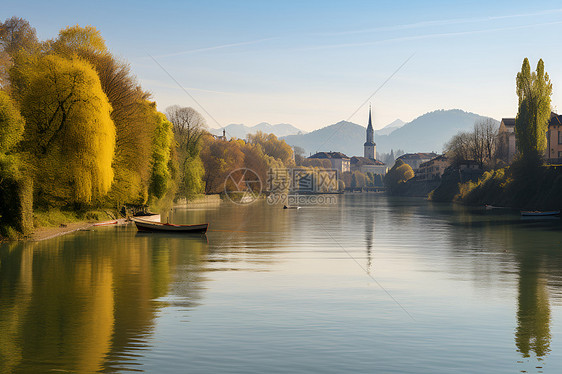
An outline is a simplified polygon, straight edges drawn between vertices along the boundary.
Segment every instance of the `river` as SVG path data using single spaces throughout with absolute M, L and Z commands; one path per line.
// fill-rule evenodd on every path
M 0 373 L 50 372 L 249 373 L 520 373 L 562 373 L 562 225 L 560 220 L 537 221 L 522 220 L 516 212 L 436 204 L 419 199 L 395 199 L 372 193 L 341 196 L 336 204 L 284 210 L 261 201 L 243 207 L 229 203 L 195 209 L 177 209 L 172 212 L 172 223 L 211 222 L 207 237 L 137 233 L 135 226 L 101 227 L 40 242 L 5 243 L 0 245 Z

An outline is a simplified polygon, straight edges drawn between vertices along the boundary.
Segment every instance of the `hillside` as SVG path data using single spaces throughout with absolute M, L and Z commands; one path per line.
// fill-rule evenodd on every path
M 305 132 L 289 124 L 280 124 L 272 125 L 263 121 L 262 123 L 250 127 L 242 124 L 230 124 L 225 127 L 226 133 L 228 137 L 235 137 L 240 139 L 244 139 L 247 134 L 251 134 L 255 133 L 259 131 L 266 133 L 272 133 L 279 137 L 304 133 Z M 222 129 L 211 128 L 210 131 L 213 134 L 218 135 L 222 135 Z
M 378 153 L 388 153 L 392 149 L 402 149 L 406 152 L 442 152 L 444 144 L 454 135 L 460 131 L 466 131 L 471 129 L 476 121 L 487 119 L 477 114 L 463 111 L 458 109 L 452 110 L 437 110 L 423 115 L 385 135 L 376 132 L 375 139 Z M 290 146 L 299 146 L 305 149 L 306 154 L 313 153 L 317 151 L 339 151 L 351 156 L 363 154 L 363 144 L 365 140 L 365 127 L 352 123 L 343 121 L 306 134 L 283 137 Z

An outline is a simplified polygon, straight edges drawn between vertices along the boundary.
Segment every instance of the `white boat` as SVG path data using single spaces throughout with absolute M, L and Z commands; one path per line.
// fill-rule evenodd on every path
M 140 219 L 144 221 L 157 222 L 161 222 L 161 215 L 156 213 L 146 213 L 142 214 L 138 214 L 133 216 L 133 219 Z

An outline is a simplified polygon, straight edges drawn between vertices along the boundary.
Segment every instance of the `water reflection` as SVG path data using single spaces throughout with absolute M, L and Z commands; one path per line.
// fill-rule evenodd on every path
M 542 274 L 540 260 L 534 253 L 526 253 L 521 256 L 520 261 L 519 283 L 518 288 L 518 303 L 517 318 L 518 324 L 515 335 L 515 340 L 518 350 L 522 353 L 523 357 L 529 357 L 532 351 L 539 358 L 546 356 L 550 351 L 550 342 L 551 338 L 550 329 L 550 306 L 548 289 L 546 280 Z
M 0 372 L 45 372 L 51 370 L 64 370 L 79 372 L 113 371 L 132 359 L 135 350 L 148 348 L 146 337 L 152 332 L 156 313 L 166 303 L 153 301 L 169 293 L 172 280 L 171 270 L 180 263 L 194 270 L 201 266 L 207 253 L 207 241 L 161 236 L 136 237 L 131 229 L 115 230 L 108 229 L 37 243 L 17 243 L 2 247 L 0 253 Z M 183 278 L 182 295 L 184 299 L 193 301 L 199 298 L 201 276 Z
M 491 356 L 506 367 L 522 356 L 544 358 L 556 355 L 552 336 L 557 334 L 555 300 L 562 297 L 562 254 L 560 250 L 560 223 L 522 222 L 517 215 L 509 212 L 491 214 L 458 206 L 431 204 L 419 199 L 390 199 L 380 196 L 359 195 L 341 198 L 337 205 L 285 210 L 261 202 L 250 206 L 223 204 L 220 208 L 175 210 L 169 219 L 178 223 L 211 222 L 208 240 L 175 235 L 138 234 L 133 227 L 102 229 L 38 243 L 12 243 L 0 246 L 0 372 L 44 372 L 52 370 L 79 372 L 148 370 L 164 363 L 170 372 L 180 367 L 212 372 L 238 364 L 238 371 L 264 372 L 273 365 L 288 365 L 286 358 L 290 352 L 295 369 L 333 366 L 365 364 L 354 372 L 386 362 L 386 369 L 395 368 L 398 361 L 407 363 L 398 372 L 451 372 L 445 363 L 461 365 L 459 358 Z M 420 317 L 413 323 L 383 294 L 364 284 L 370 281 L 348 256 L 352 256 Z M 458 343 L 459 331 L 463 334 L 463 345 Z M 505 322 L 506 330 L 493 326 Z
M 529 358 L 532 354 L 540 360 L 549 355 L 551 340 L 551 318 L 549 278 L 556 278 L 560 273 L 561 254 L 554 243 L 559 243 L 560 227 L 560 220 L 551 221 L 541 220 L 521 220 L 517 212 L 508 211 L 487 213 L 481 209 L 458 207 L 456 213 L 448 218 L 450 229 L 448 233 L 450 245 L 455 251 L 464 253 L 458 260 L 465 261 L 468 256 L 472 258 L 477 269 L 479 282 L 484 282 L 485 287 L 489 287 L 490 277 L 501 273 L 517 273 L 517 325 L 515 329 L 515 344 L 522 357 Z M 490 255 L 482 255 L 482 251 L 487 251 Z M 438 204 L 434 209 L 444 209 Z

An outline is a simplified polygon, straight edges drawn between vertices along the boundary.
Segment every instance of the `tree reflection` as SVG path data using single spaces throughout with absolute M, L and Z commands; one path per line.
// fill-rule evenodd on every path
M 524 357 L 529 357 L 531 351 L 535 353 L 537 357 L 542 357 L 547 355 L 550 351 L 550 342 L 551 338 L 550 329 L 550 313 L 549 296 L 545 280 L 540 277 L 540 265 L 537 254 L 527 252 L 522 257 L 520 261 L 518 307 L 517 316 L 518 324 L 515 335 L 515 340 L 518 350 L 522 353 Z
M 36 243 L 19 243 L 0 247 L 0 372 L 44 372 L 52 370 L 79 372 L 113 371 L 117 369 L 134 350 L 147 347 L 146 337 L 153 331 L 155 315 L 165 303 L 157 300 L 168 294 L 174 278 L 173 273 L 179 265 L 186 265 L 197 275 L 207 252 L 207 241 L 182 237 L 156 236 L 136 237 L 133 230 L 108 229 L 93 233 L 79 233 L 73 236 Z M 195 300 L 199 298 L 201 275 L 182 279 L 183 296 Z

